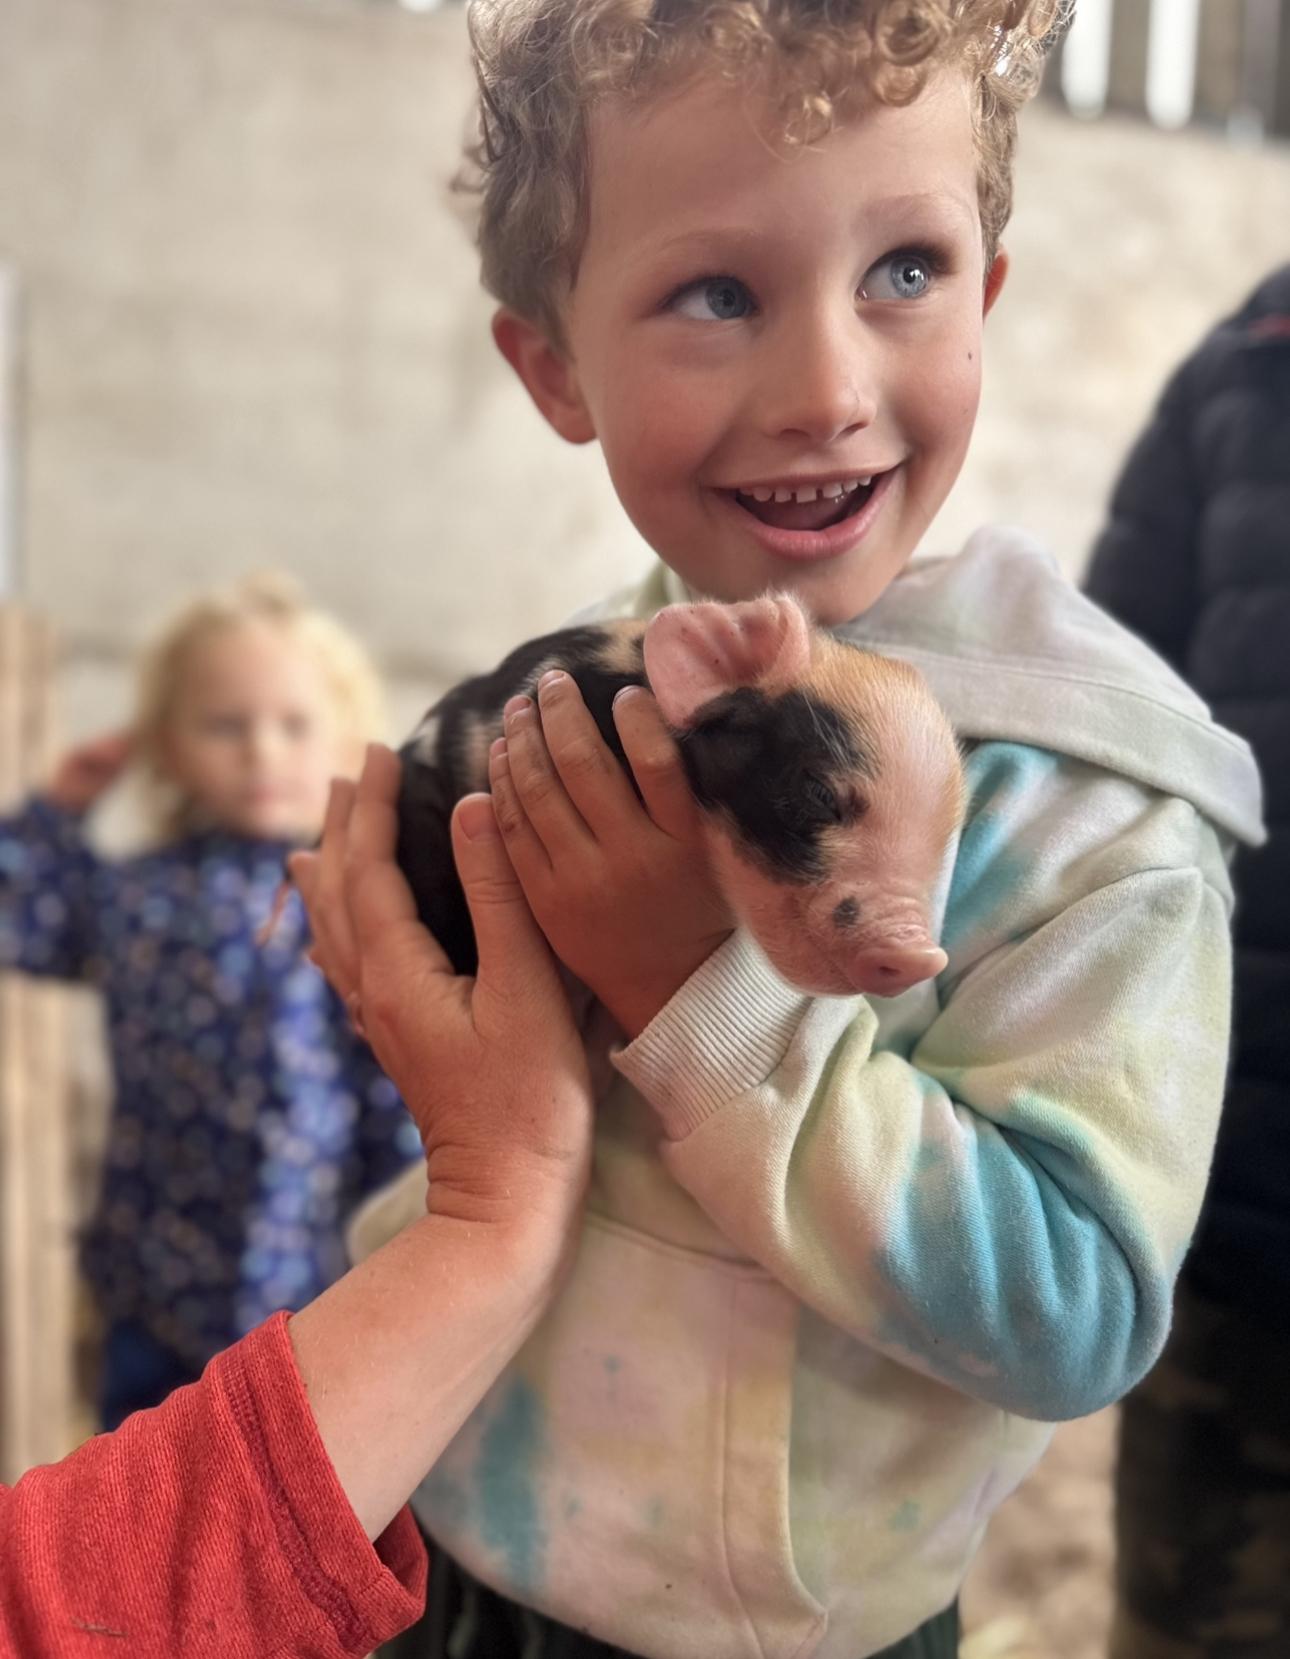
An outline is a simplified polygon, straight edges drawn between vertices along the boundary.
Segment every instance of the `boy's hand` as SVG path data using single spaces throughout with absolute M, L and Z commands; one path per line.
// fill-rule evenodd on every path
M 559 958 L 607 1007 L 629 1038 L 635 1037 L 729 933 L 734 923 L 710 873 L 701 835 L 700 818 L 674 743 L 651 694 L 636 687 L 621 693 L 614 706 L 615 722 L 645 804 L 638 799 L 615 757 L 603 741 L 571 676 L 554 670 L 539 685 L 537 708 L 528 698 L 512 698 L 505 716 L 505 738 L 494 744 L 490 760 L 490 784 L 502 834 L 532 911 Z
M 101 736 L 72 749 L 61 758 L 42 794 L 52 803 L 66 811 L 78 814 L 84 814 L 117 778 L 129 762 L 133 745 L 132 734 L 126 730 Z
M 500 839 L 488 796 L 471 795 L 458 804 L 452 823 L 454 851 L 476 934 L 480 966 L 476 978 L 455 977 L 447 958 L 417 917 L 412 893 L 394 859 L 400 763 L 388 749 L 372 745 L 359 784 L 335 781 L 319 851 L 291 855 L 289 870 L 303 896 L 314 935 L 313 956 L 362 1028 L 379 1061 L 399 1089 L 421 1133 L 427 1155 L 430 1211 L 476 1221 L 522 1221 L 536 1208 L 549 1212 L 553 1198 L 562 1215 L 581 1197 L 589 1166 L 592 1103 L 585 1056 L 553 959 L 527 906 Z

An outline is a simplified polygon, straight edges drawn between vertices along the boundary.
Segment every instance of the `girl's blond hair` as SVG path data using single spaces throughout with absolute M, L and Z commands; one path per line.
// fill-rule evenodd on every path
M 192 809 L 169 774 L 165 758 L 166 734 L 186 665 L 195 649 L 217 631 L 249 623 L 262 623 L 279 629 L 315 657 L 327 680 L 342 749 L 356 767 L 364 741 L 384 736 L 384 701 L 379 677 L 364 647 L 334 617 L 308 603 L 296 582 L 281 573 L 261 572 L 192 599 L 166 621 L 143 652 L 137 671 L 133 747 L 147 797 L 148 814 L 157 833 L 170 839 L 191 829 Z
M 1043 58 L 1069 20 L 1075 0 L 470 0 L 469 21 L 479 92 L 479 139 L 469 149 L 457 186 L 480 197 L 478 234 L 484 285 L 498 300 L 542 328 L 553 343 L 563 345 L 562 302 L 573 286 L 587 227 L 588 112 L 603 96 L 645 96 L 706 60 L 734 82 L 764 87 L 778 102 L 784 139 L 806 143 L 821 138 L 863 96 L 898 106 L 913 101 L 936 71 L 957 67 L 972 79 L 978 156 L 978 196 L 987 263 L 992 263 L 1011 210 L 1017 112 L 1038 86 Z

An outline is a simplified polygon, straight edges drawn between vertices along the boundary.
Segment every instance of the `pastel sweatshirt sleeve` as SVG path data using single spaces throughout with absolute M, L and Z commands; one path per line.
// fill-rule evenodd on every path
M 83 838 L 79 817 L 37 796 L 11 816 L 0 818 L 0 969 L 17 969 L 34 975 L 69 980 L 89 978 L 98 942 L 99 892 L 106 870 Z
M 950 960 L 929 1016 L 902 1024 L 890 1004 L 891 1037 L 879 1047 L 876 1008 L 864 999 L 809 999 L 784 986 L 743 934 L 725 944 L 617 1060 L 621 1069 L 661 1115 L 668 1169 L 734 1242 L 824 1316 L 890 1357 L 1020 1415 L 1052 1421 L 1086 1413 L 1120 1396 L 1150 1367 L 1168 1328 L 1172 1286 L 1200 1207 L 1223 1088 L 1230 1006 L 1229 886 L 1218 836 L 1191 806 L 1078 762 L 1019 745 L 987 744 L 969 758 L 971 802 L 950 892 L 943 938 Z
M 365 1654 L 412 1623 L 424 1606 L 425 1554 L 409 1512 L 405 1509 L 373 1546 L 356 1520 L 319 1438 L 282 1313 L 214 1360 L 198 1383 L 180 1390 L 159 1408 L 134 1415 L 116 1433 L 97 1436 L 61 1463 L 27 1472 L 12 1490 L 0 1486 L 0 1653 L 35 1659 L 98 1659 L 109 1650 L 140 1659 L 334 1659 Z

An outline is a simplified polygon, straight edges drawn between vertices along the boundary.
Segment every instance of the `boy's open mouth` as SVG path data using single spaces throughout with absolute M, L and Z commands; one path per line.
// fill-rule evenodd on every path
M 870 498 L 878 475 L 854 477 L 817 485 L 775 488 L 770 486 L 734 490 L 730 492 L 735 502 L 764 524 L 774 528 L 795 531 L 819 531 L 840 523 L 858 513 Z

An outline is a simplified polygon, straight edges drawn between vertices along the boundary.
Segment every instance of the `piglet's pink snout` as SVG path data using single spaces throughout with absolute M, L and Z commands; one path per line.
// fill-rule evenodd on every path
M 885 997 L 894 996 L 921 982 L 934 978 L 946 968 L 948 959 L 944 951 L 933 945 L 870 951 L 849 960 L 848 969 L 856 991 Z

